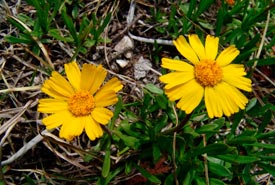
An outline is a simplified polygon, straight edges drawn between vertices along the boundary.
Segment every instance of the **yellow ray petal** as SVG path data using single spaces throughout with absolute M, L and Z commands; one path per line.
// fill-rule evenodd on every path
M 220 53 L 216 60 L 218 64 L 222 65 L 220 66 L 225 66 L 231 63 L 239 54 L 240 53 L 238 49 L 233 45 L 232 45 L 228 47 Z
M 182 71 L 189 71 L 194 70 L 194 67 L 191 65 L 183 61 L 179 60 L 172 59 L 166 58 L 162 58 L 162 62 L 161 67 L 172 70 L 180 71 L 184 72 Z
M 97 93 L 97 94 L 101 92 L 107 91 L 111 91 L 109 90 L 116 92 L 120 91 L 123 87 L 123 86 L 120 81 L 121 80 L 119 80 L 115 77 L 114 77 L 105 84 L 103 84 L 105 85 L 101 87 Z
M 108 109 L 99 107 L 100 108 L 96 107 L 92 112 L 91 114 L 94 120 L 99 123 L 104 125 L 108 123 L 112 117 L 113 116 L 113 112 Z
M 104 107 L 116 104 L 118 100 L 118 98 L 115 92 L 111 90 L 107 91 L 101 91 L 95 94 L 97 95 L 94 96 L 95 102 L 96 107 Z
M 74 92 L 74 90 L 69 82 L 62 76 L 57 72 L 55 71 L 52 72 L 52 77 L 49 78 L 46 83 L 46 87 L 51 87 L 49 88 L 53 89 L 60 94 L 62 94 L 64 96 L 69 98 Z
M 207 35 L 205 43 L 205 50 L 206 58 L 211 60 L 215 60 L 217 55 L 218 49 L 219 39 L 220 38 L 209 35 Z
M 100 65 L 96 67 L 95 65 L 91 64 L 84 64 L 83 67 L 81 75 L 81 84 L 80 86 L 82 90 L 87 90 L 92 94 L 94 94 L 99 88 L 103 82 L 107 74 L 107 71 Z
M 235 64 L 231 64 L 224 67 L 223 68 L 223 81 L 224 81 L 231 85 L 243 90 L 250 92 L 252 91 L 252 81 L 248 78 L 242 76 L 246 74 L 245 70 L 244 72 L 244 67 L 241 65 Z M 240 67 L 241 66 L 243 67 Z
M 235 102 L 235 104 L 237 104 L 240 109 L 244 109 L 246 104 L 248 103 L 248 99 L 235 87 L 231 85 L 224 82 L 223 83 L 223 88 L 225 93 L 226 91 L 226 93 L 231 99 L 231 100 Z
M 172 72 L 168 74 L 164 75 L 159 78 L 160 81 L 167 84 L 165 87 L 165 89 L 169 89 L 173 87 L 178 85 L 183 84 L 195 78 L 194 75 L 194 71 L 186 72 Z
M 72 118 L 72 114 L 67 110 L 65 111 L 58 112 L 47 117 L 42 120 L 42 122 L 46 127 L 49 130 L 57 127 L 65 123 L 68 119 Z
M 230 115 L 235 113 L 239 111 L 239 107 L 238 106 L 235 102 L 234 98 L 230 95 L 229 90 L 228 91 L 227 87 L 224 82 L 221 82 L 215 87 L 218 92 L 219 96 L 220 96 L 221 100 L 220 99 L 223 109 L 223 111 L 226 116 L 230 116 Z
M 204 89 L 201 85 L 196 82 L 196 80 L 192 80 L 190 81 L 184 85 L 184 90 L 182 87 L 182 96 L 180 100 L 177 104 L 177 107 L 185 111 L 187 115 L 188 114 L 189 114 L 198 106 L 202 99 L 204 94 Z
M 182 92 L 186 91 L 185 90 L 185 85 L 187 84 L 181 84 L 174 87 L 170 88 L 169 89 L 165 88 L 165 93 L 170 101 L 175 101 L 181 98 L 182 96 Z
M 190 44 L 193 49 L 196 53 L 200 60 L 206 59 L 205 50 L 205 49 L 201 41 L 198 36 L 199 35 L 193 34 L 189 35 L 188 34 L 189 42 Z
M 205 87 L 205 103 L 208 114 L 208 115 L 210 118 L 217 117 L 222 117 L 223 113 L 222 108 L 220 103 L 220 99 L 217 99 L 218 94 L 215 90 L 214 88 L 210 87 Z
M 47 80 L 46 80 L 43 85 L 41 89 L 41 91 L 53 98 L 55 98 L 61 100 L 67 100 L 70 98 L 66 96 L 65 96 L 62 94 L 61 94 L 54 89 L 49 85 L 49 81 Z
M 89 118 L 85 120 L 85 129 L 86 133 L 90 140 L 95 140 L 97 138 L 101 137 L 103 134 L 102 128 L 100 127 L 99 123 L 97 123 L 90 115 Z
M 68 110 L 68 105 L 66 101 L 59 100 L 59 99 L 46 98 L 44 99 L 40 99 L 39 102 L 38 107 L 38 111 L 44 113 L 54 113 L 62 111 Z
M 71 141 L 74 137 L 78 136 L 82 133 L 84 129 L 84 124 L 86 123 L 82 120 L 86 118 L 81 117 L 77 118 L 75 117 L 71 117 L 74 118 L 69 121 L 64 122 L 64 123 L 61 127 L 60 132 L 59 134 L 60 138 L 64 138 L 69 141 Z
M 65 72 L 68 79 L 71 84 L 74 88 L 75 90 L 79 90 L 80 88 L 80 83 L 81 73 L 79 68 L 76 62 L 77 61 L 73 61 L 73 62 L 68 63 L 64 65 L 65 69 Z
M 187 42 L 185 38 L 181 35 L 178 39 L 174 40 L 173 42 L 177 49 L 181 54 L 183 56 L 187 59 L 194 64 L 196 64 L 200 61 L 199 60 L 196 54 L 192 48 Z

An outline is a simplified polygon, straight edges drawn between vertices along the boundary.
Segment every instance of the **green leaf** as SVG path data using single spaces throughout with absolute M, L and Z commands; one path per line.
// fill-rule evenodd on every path
M 259 167 L 261 167 L 273 176 L 275 176 L 275 166 L 274 166 L 270 164 L 258 163 Z
M 67 15 L 65 8 L 61 10 L 63 11 L 62 12 L 61 14 L 65 24 L 69 30 L 69 31 L 73 38 L 76 46 L 79 46 L 80 45 L 80 41 L 76 30 L 74 25 L 73 22 L 72 18 Z
M 198 17 L 199 16 L 210 7 L 211 4 L 213 4 L 214 0 L 202 0 L 204 1 L 200 1 L 198 9 L 198 11 L 197 11 L 195 16 Z
M 195 172 L 195 170 L 191 169 L 189 170 L 188 171 L 188 172 L 185 177 L 182 184 L 187 185 L 191 185 L 194 178 Z
M 251 144 L 245 144 L 245 146 L 251 146 L 263 148 L 270 149 L 275 149 L 275 145 L 273 144 L 258 143 L 255 143 Z
M 240 145 L 249 144 L 257 142 L 257 138 L 253 136 L 238 136 L 236 137 L 231 139 L 227 141 L 227 144 L 230 145 Z
M 62 35 L 61 35 L 59 30 L 57 29 L 53 29 L 49 30 L 48 34 L 54 38 L 54 39 L 65 42 L 73 42 L 73 38 L 71 37 L 65 37 Z
M 166 109 L 168 105 L 168 101 L 165 95 L 163 94 L 161 95 L 156 96 L 156 101 L 160 107 L 162 109 Z
M 6 36 L 5 39 L 6 41 L 12 44 L 22 43 L 21 44 L 23 43 L 26 44 L 32 44 L 33 42 L 33 40 L 31 39 L 23 38 L 19 38 L 12 36 Z
M 229 169 L 222 165 L 217 163 L 210 162 L 208 163 L 209 171 L 212 173 L 217 175 L 221 177 L 228 177 L 230 179 L 232 178 L 233 174 Z
M 214 156 L 220 159 L 231 163 L 240 164 L 247 164 L 255 162 L 260 160 L 260 158 L 252 156 L 243 156 L 235 154 L 223 154 L 225 155 L 220 155 Z
M 213 156 L 221 154 L 225 154 L 231 152 L 236 149 L 235 147 L 231 147 L 225 144 L 219 143 L 212 143 L 214 144 L 210 144 L 202 148 L 198 148 L 194 153 L 195 156 L 200 155 L 206 153 L 209 155 Z
M 225 11 L 223 7 L 221 7 L 218 12 L 217 17 L 216 26 L 215 35 L 218 36 L 220 35 L 222 28 L 224 24 L 222 23 L 224 23 Z
M 210 133 L 214 133 L 218 132 L 217 128 L 221 127 L 217 124 L 211 123 L 209 124 L 207 124 L 200 127 L 196 129 L 196 132 L 200 134 Z
M 224 182 L 218 179 L 212 178 L 210 178 L 209 181 L 211 185 L 226 185 Z
M 246 111 L 248 111 L 252 109 L 257 103 L 257 98 L 252 98 L 249 102 L 246 107 Z
M 161 95 L 163 95 L 164 91 L 163 93 L 163 90 L 153 84 L 149 83 L 147 84 L 146 84 L 144 88 L 148 90 L 153 93 Z
M 117 135 L 125 144 L 125 145 L 130 147 L 134 149 L 138 149 L 140 145 L 140 140 L 135 137 L 129 136 L 123 134 L 117 130 L 113 130 L 113 133 Z
M 142 168 L 136 164 L 133 164 L 134 166 L 142 175 L 143 176 L 148 180 L 153 183 L 161 184 L 161 181 L 155 176 L 151 174 L 146 170 Z
M 257 134 L 256 137 L 258 139 L 263 139 L 275 137 L 275 131 L 268 131 L 270 132 L 259 134 Z
M 108 142 L 106 147 L 104 160 L 102 170 L 102 176 L 106 178 L 108 176 L 110 169 L 111 162 L 110 155 L 110 150 L 111 142 L 109 138 L 108 141 Z

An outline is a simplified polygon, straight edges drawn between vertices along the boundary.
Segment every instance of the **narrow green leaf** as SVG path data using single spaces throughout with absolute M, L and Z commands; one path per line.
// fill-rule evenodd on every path
M 259 134 L 257 134 L 256 137 L 258 139 L 264 139 L 268 138 L 275 137 L 275 131 L 268 131 L 270 132 Z
M 69 17 L 69 14 L 68 16 L 65 9 L 63 9 L 61 14 L 65 24 L 69 30 L 69 31 L 73 38 L 76 46 L 79 46 L 80 44 L 80 40 L 79 40 L 77 32 L 73 23 L 73 21 L 71 17 Z
M 210 178 L 209 181 L 211 185 L 226 185 L 224 182 L 218 179 L 214 178 Z
M 236 149 L 235 147 L 231 147 L 225 144 L 221 143 L 212 143 L 214 144 L 210 144 L 202 148 L 198 148 L 194 153 L 194 155 L 200 155 L 206 153 L 209 155 L 213 156 L 221 154 L 225 154 L 231 152 Z
M 153 93 L 161 95 L 163 95 L 164 91 L 163 93 L 163 90 L 153 84 L 149 83 L 147 84 L 146 84 L 144 88 L 148 90 Z
M 258 143 L 255 143 L 251 144 L 245 144 L 245 146 L 251 146 L 263 148 L 270 149 L 275 149 L 275 145 L 273 144 Z
M 223 155 L 217 155 L 216 157 L 223 160 L 231 163 L 240 164 L 247 164 L 255 162 L 260 160 L 260 158 L 252 156 L 244 156 L 233 154 L 225 154 Z
M 228 145 L 240 145 L 249 144 L 257 142 L 257 138 L 253 136 L 238 136 L 234 138 L 233 138 L 228 141 L 227 142 Z
M 120 132 L 117 130 L 113 130 L 113 133 L 117 135 L 125 144 L 125 145 L 130 147 L 134 149 L 138 149 L 140 145 L 140 140 L 134 137 L 125 135 Z
M 223 21 L 224 23 L 225 12 L 224 7 L 221 7 L 218 12 L 217 18 L 216 25 L 215 35 L 218 36 L 220 35 L 223 25 L 224 27 Z
M 210 172 L 217 175 L 221 177 L 228 177 L 230 179 L 232 178 L 233 174 L 229 169 L 222 165 L 217 163 L 209 162 L 208 164 L 209 170 Z
M 246 111 L 248 111 L 254 107 L 257 103 L 257 98 L 252 98 L 249 102 L 246 107 Z
M 142 175 L 143 176 L 148 180 L 153 183 L 155 183 L 160 184 L 161 182 L 157 177 L 151 174 L 146 170 L 142 168 L 136 164 L 133 164 L 135 167 Z
M 6 36 L 5 39 L 6 41 L 12 44 L 22 43 L 21 44 L 23 43 L 26 44 L 32 44 L 33 42 L 32 38 L 31 40 L 24 38 L 19 38 L 12 36 Z
M 71 37 L 65 37 L 62 35 L 61 35 L 59 30 L 57 29 L 50 29 L 48 33 L 48 34 L 54 38 L 54 39 L 65 42 L 73 42 L 73 38 Z
M 104 160 L 102 170 L 102 176 L 106 178 L 108 176 L 110 169 L 111 162 L 110 155 L 110 150 L 111 142 L 109 138 L 108 141 L 105 152 Z
M 275 166 L 274 166 L 270 164 L 258 163 L 259 167 L 261 167 L 273 176 L 275 176 Z

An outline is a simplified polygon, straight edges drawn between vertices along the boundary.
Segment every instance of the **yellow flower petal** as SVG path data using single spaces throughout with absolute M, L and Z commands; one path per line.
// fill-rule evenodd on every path
M 205 50 L 205 49 L 200 39 L 199 39 L 198 35 L 194 34 L 190 34 L 192 35 L 188 35 L 189 41 L 190 44 L 193 49 L 199 58 L 201 60 L 206 59 Z
M 67 121 L 70 121 L 71 117 L 72 119 L 72 114 L 67 110 L 63 111 L 61 111 L 51 115 L 43 119 L 42 118 L 42 123 L 45 125 L 48 130 L 58 127 Z
M 243 90 L 251 92 L 252 90 L 252 81 L 249 79 L 245 77 L 242 76 L 246 74 L 246 73 L 244 70 L 244 69 L 243 65 L 237 64 L 231 64 L 224 67 L 223 68 L 223 81 L 224 81 L 231 85 Z
M 93 118 L 96 122 L 100 122 L 99 123 L 104 125 L 108 123 L 112 117 L 113 116 L 113 112 L 108 109 L 104 108 L 96 107 L 92 112 L 91 114 Z
M 215 60 L 217 55 L 218 50 L 219 38 L 217 37 L 212 36 L 208 35 L 207 35 L 205 43 L 205 50 L 206 58 L 211 60 Z
M 189 71 L 194 70 L 194 67 L 191 65 L 187 63 L 180 60 L 171 59 L 167 58 L 162 58 L 162 62 L 161 67 L 172 70 L 181 71 Z
M 81 118 L 71 117 L 74 118 L 69 121 L 63 123 L 61 127 L 60 132 L 59 134 L 60 138 L 64 138 L 69 141 L 71 141 L 74 137 L 78 136 L 83 132 L 85 124 L 84 119 L 86 118 L 82 117 Z
M 239 107 L 238 106 L 235 102 L 229 94 L 228 96 L 228 91 L 227 86 L 224 85 L 224 83 L 219 83 L 216 87 L 215 85 L 215 90 L 217 91 L 219 95 L 218 97 L 222 107 L 223 111 L 226 116 L 230 116 L 230 115 L 239 111 Z
M 118 98 L 114 91 L 112 90 L 108 90 L 110 91 L 101 91 L 95 94 L 97 95 L 94 96 L 95 102 L 96 107 L 104 107 L 116 104 L 118 100 Z
M 235 87 L 224 82 L 222 83 L 224 91 L 231 99 L 232 100 L 237 104 L 240 109 L 244 109 L 246 104 L 248 103 L 248 99 L 236 88 Z
M 221 105 L 220 104 L 220 98 L 217 98 L 218 95 L 219 97 L 219 92 L 215 91 L 215 89 L 211 87 L 205 87 L 205 103 L 208 114 L 208 115 L 210 118 L 217 117 L 222 117 L 223 114 Z
M 85 129 L 86 133 L 90 140 L 95 140 L 97 138 L 101 137 L 103 134 L 102 128 L 101 128 L 99 123 L 97 123 L 90 115 L 87 119 L 86 117 L 85 124 Z
M 56 113 L 62 111 L 68 110 L 68 103 L 65 101 L 60 100 L 58 99 L 46 98 L 44 99 L 40 99 L 39 102 L 38 107 L 38 111 L 44 113 Z
M 55 90 L 57 92 L 68 98 L 74 93 L 74 90 L 69 82 L 62 76 L 57 72 L 53 70 L 52 75 L 46 82 L 46 87 L 48 87 Z M 42 90 L 43 91 L 45 88 L 42 87 L 41 91 Z
M 97 93 L 103 92 L 104 91 L 108 91 L 112 90 L 112 91 L 116 92 L 120 91 L 123 87 L 123 86 L 119 80 L 115 77 L 114 77 L 105 84 L 104 85 L 104 86 L 100 88 L 100 89 Z
M 68 100 L 69 97 L 65 96 L 62 94 L 61 94 L 51 87 L 48 80 L 46 80 L 41 88 L 41 91 L 53 98 L 61 100 Z
M 173 41 L 173 42 L 177 49 L 181 54 L 183 56 L 187 59 L 194 64 L 200 63 L 199 62 L 199 60 L 195 52 L 183 36 L 182 35 L 177 39 Z
M 89 64 L 83 64 L 83 68 L 81 74 L 81 82 L 80 86 L 82 90 L 86 90 L 93 94 L 97 91 L 103 82 L 107 74 L 107 71 L 100 65 L 96 67 L 95 65 Z
M 232 45 L 228 47 L 220 53 L 216 60 L 218 64 L 222 65 L 220 66 L 225 66 L 231 63 L 239 54 L 240 53 L 238 49 L 233 45 Z
M 193 70 L 189 72 L 172 72 L 168 74 L 164 75 L 159 78 L 160 81 L 164 83 L 167 83 L 167 86 L 166 84 L 165 89 L 169 89 L 180 84 L 183 84 L 191 80 L 192 79 L 194 79 L 194 70 Z
M 190 81 L 184 85 L 184 91 L 180 91 L 182 92 L 182 96 L 180 100 L 177 104 L 177 107 L 185 111 L 187 115 L 188 114 L 189 114 L 198 106 L 202 99 L 204 94 L 204 89 L 201 85 L 196 82 L 196 80 L 192 80 Z
M 74 88 L 75 90 L 79 90 L 80 88 L 80 83 L 81 73 L 79 68 L 76 62 L 74 61 L 75 62 L 71 62 L 64 65 L 65 69 L 65 72 L 68 79 L 71 84 Z

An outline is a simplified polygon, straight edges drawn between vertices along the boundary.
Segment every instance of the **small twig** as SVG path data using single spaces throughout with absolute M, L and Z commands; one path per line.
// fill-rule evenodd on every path
M 136 36 L 132 34 L 129 32 L 128 33 L 129 35 L 132 39 L 142 42 L 154 44 L 155 43 L 162 45 L 169 45 L 173 46 L 174 45 L 172 40 L 155 39 L 147 38 Z
M 270 19 L 270 11 L 268 11 L 267 18 L 265 26 L 262 37 L 260 45 L 258 51 L 256 55 L 256 59 L 260 59 L 259 58 L 261 54 L 262 49 L 264 44 L 264 42 L 266 38 L 266 34 L 267 32 Z M 258 60 L 256 60 L 253 65 L 252 68 L 252 70 L 255 70 L 256 66 L 257 66 Z
M 179 185 L 179 183 L 177 177 L 177 171 L 176 156 L 176 138 L 177 132 L 174 132 L 173 137 L 173 149 L 172 158 L 174 171 L 173 172 L 174 177 L 175 181 L 175 184 L 178 185 Z M 174 114 L 175 114 L 176 122 L 176 126 L 178 126 L 178 116 L 176 110 L 174 106 L 172 106 Z
M 21 87 L 15 87 L 13 88 L 11 87 L 7 89 L 0 90 L 0 93 L 6 93 L 18 91 L 33 91 L 38 90 L 42 87 L 39 85 L 35 86 Z
M 41 134 L 39 134 L 36 136 L 21 148 L 13 155 L 11 157 L 6 160 L 1 162 L 2 167 L 4 165 L 5 165 L 9 164 L 13 162 L 18 159 L 18 158 L 22 156 L 33 147 L 39 143 L 39 142 L 43 140 L 43 136 L 42 135 L 50 131 L 46 130 L 43 130 Z
M 206 185 L 209 185 L 209 179 L 208 168 L 207 153 L 206 153 L 204 154 L 203 155 L 204 161 L 205 175 Z M 203 143 L 204 147 L 205 147 L 207 143 L 206 142 L 206 135 L 204 134 L 202 135 L 203 139 Z

